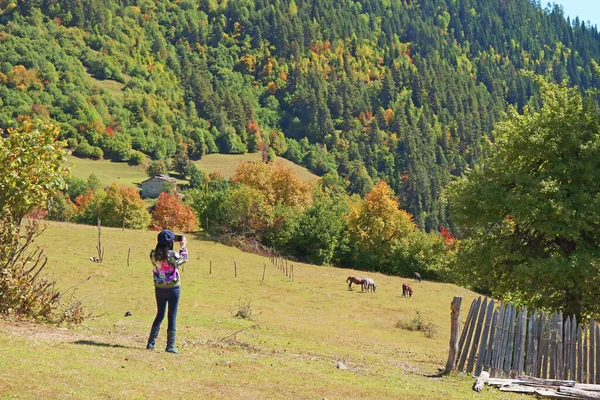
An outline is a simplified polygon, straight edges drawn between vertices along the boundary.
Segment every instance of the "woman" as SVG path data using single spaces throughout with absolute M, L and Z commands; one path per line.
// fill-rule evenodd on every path
M 184 263 L 188 260 L 188 256 L 185 237 L 181 236 L 179 253 L 173 251 L 173 244 L 175 240 L 175 234 L 171 231 L 167 229 L 163 229 L 158 235 L 156 248 L 150 252 L 150 256 L 153 266 L 153 271 L 156 301 L 157 305 L 157 313 L 153 323 L 147 345 L 147 349 L 154 349 L 155 343 L 157 337 L 168 306 L 168 318 L 167 341 L 166 351 L 172 353 L 179 354 L 179 351 L 175 348 L 176 330 L 176 319 L 180 294 L 180 277 L 178 266 Z

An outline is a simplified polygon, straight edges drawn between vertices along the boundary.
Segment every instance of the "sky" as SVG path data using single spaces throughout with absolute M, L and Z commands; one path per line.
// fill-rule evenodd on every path
M 549 1 L 542 1 L 542 6 L 545 7 L 548 2 L 562 5 L 565 17 L 569 16 L 573 20 L 575 16 L 579 16 L 580 20 L 591 22 L 592 25 L 596 25 L 600 30 L 600 0 L 551 0 Z

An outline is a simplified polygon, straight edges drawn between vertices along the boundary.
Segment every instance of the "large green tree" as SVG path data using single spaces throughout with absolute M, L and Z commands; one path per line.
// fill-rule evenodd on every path
M 490 156 L 450 187 L 449 192 L 452 219 L 464 235 L 460 248 L 460 261 L 456 271 L 465 284 L 486 291 L 496 296 L 530 306 L 559 310 L 585 318 L 600 315 L 600 182 L 600 117 L 591 94 L 582 95 L 578 89 L 550 83 L 538 78 L 542 96 L 542 107 L 537 111 L 526 107 L 521 115 L 514 108 L 509 109 L 508 119 L 495 128 L 495 143 L 490 144 Z
M 16 128 L 9 128 L 4 131 L 0 128 L 0 164 L 3 172 L 0 176 L 0 205 L 5 215 L 9 213 L 13 221 L 18 227 L 24 216 L 37 207 L 42 207 L 54 194 L 65 186 L 65 177 L 67 173 L 63 168 L 65 153 L 65 143 L 57 140 L 59 131 L 55 124 L 50 122 L 25 120 Z

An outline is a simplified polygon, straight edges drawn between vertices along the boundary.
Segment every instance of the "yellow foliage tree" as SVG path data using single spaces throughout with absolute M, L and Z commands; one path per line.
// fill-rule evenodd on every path
M 390 255 L 395 244 L 400 240 L 415 230 L 415 225 L 410 214 L 399 208 L 399 204 L 392 190 L 385 181 L 380 181 L 364 198 L 351 204 L 348 219 L 348 230 L 351 241 L 359 250 L 383 257 Z
M 272 206 L 280 203 L 287 206 L 300 207 L 304 207 L 312 202 L 311 189 L 310 185 L 299 178 L 292 169 L 284 167 L 282 163 L 270 164 L 259 162 L 242 162 L 236 171 L 232 179 L 233 182 L 248 186 L 261 192 L 265 199 L 266 204 Z
M 299 178 L 292 169 L 284 167 L 281 163 L 277 163 L 272 172 L 272 185 L 275 196 L 276 202 L 284 204 L 288 206 L 301 207 L 307 206 L 312 202 L 311 191 L 311 186 Z

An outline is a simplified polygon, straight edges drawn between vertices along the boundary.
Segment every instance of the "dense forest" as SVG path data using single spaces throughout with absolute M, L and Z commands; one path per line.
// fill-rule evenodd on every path
M 384 179 L 419 227 L 433 233 L 444 227 L 452 229 L 440 190 L 485 155 L 485 142 L 491 140 L 494 124 L 502 119 L 509 103 L 519 108 L 539 103 L 539 91 L 525 70 L 584 89 L 598 85 L 591 61 L 600 58 L 600 36 L 597 29 L 577 19 L 566 19 L 561 8 L 527 0 L 365 0 L 312 0 L 238 1 L 217 0 L 0 0 L 0 127 L 15 126 L 22 116 L 48 117 L 60 126 L 61 135 L 77 155 L 138 163 L 145 155 L 168 162 L 176 155 L 198 159 L 208 153 L 241 153 L 258 151 L 262 146 L 319 174 L 339 175 L 348 193 L 364 196 L 380 181 Z

